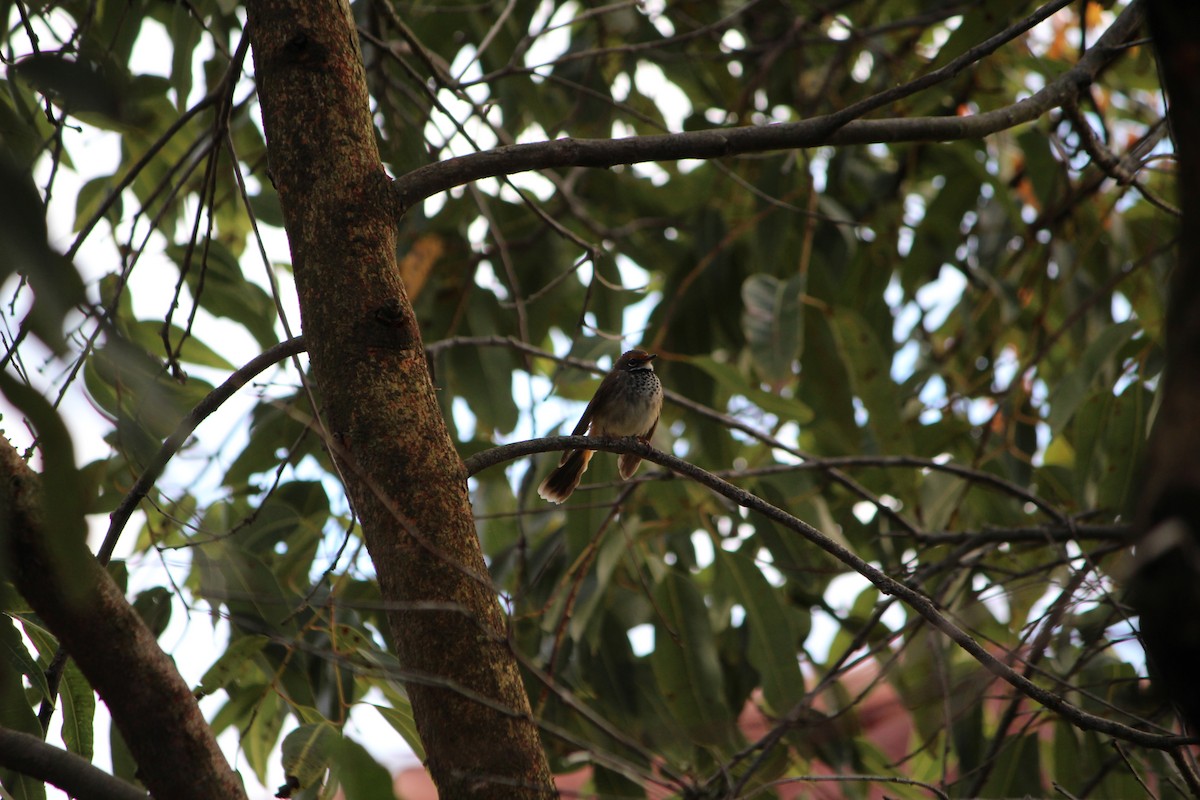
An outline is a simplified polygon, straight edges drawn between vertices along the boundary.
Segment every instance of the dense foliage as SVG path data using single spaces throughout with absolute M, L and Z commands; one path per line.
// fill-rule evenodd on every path
M 601 169 L 570 167 L 478 181 L 413 206 L 401 226 L 398 260 L 419 318 L 443 407 L 464 458 L 509 441 L 569 431 L 603 368 L 631 343 L 653 351 L 669 397 L 654 444 L 786 510 L 913 590 L 1014 673 L 1086 716 L 1058 713 L 997 676 L 943 630 L 783 524 L 646 463 L 632 483 L 616 480 L 615 457 L 599 454 L 570 502 L 551 508 L 534 492 L 557 452 L 480 471 L 470 481 L 478 528 L 556 773 L 591 766 L 590 793 L 729 796 L 788 791 L 819 775 L 861 776 L 829 791 L 847 796 L 975 796 L 1174 797 L 1186 794 L 1187 759 L 1166 736 L 1179 730 L 1168 704 L 1149 690 L 1136 624 L 1121 592 L 1130 513 L 1163 361 L 1165 287 L 1176 221 L 1169 190 L 1172 158 L 1152 51 L 1137 41 L 1108 53 L 1100 80 L 1034 119 L 984 138 L 843 145 Z M 79 472 L 45 484 L 67 511 L 91 516 L 97 536 L 166 439 L 231 371 L 300 331 L 238 5 L 226 1 L 7 3 L 0 119 L 5 190 L 0 200 L 7 435 L 24 448 L 52 410 L 22 385 L 54 404 L 75 435 Z M 972 116 L 1008 107 L 1063 78 L 1128 5 L 1056 2 L 1049 17 L 1028 2 L 788 1 L 582 4 L 518 0 L 486 4 L 354 3 L 382 154 L 391 175 L 494 146 L 563 137 L 604 138 L 797 121 L 834 112 L 964 58 L 936 84 L 873 110 L 874 119 Z M 236 731 L 242 772 L 264 782 L 279 756 L 301 787 L 313 787 L 331 764 L 351 798 L 380 776 L 344 724 L 370 706 L 420 753 L 374 574 L 312 410 L 322 394 L 284 359 L 198 428 L 138 508 L 109 567 L 168 648 L 215 630 L 198 685 L 215 731 Z M 0 726 L 38 734 L 56 640 L 14 591 L 0 592 Z M 95 708 L 87 681 L 67 666 L 60 687 L 65 747 L 92 756 Z M 16 798 L 43 797 L 41 785 L 0 770 L 4 788 Z M 134 768 L 114 741 L 113 771 L 132 781 Z M 900 727 L 899 739 L 880 734 L 881 715 Z M 41 438 L 29 453 L 72 444 Z M 995 53 L 973 49 L 1006 31 Z

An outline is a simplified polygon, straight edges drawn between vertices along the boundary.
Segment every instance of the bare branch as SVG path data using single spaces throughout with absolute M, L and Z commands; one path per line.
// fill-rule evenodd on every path
M 926 533 L 913 537 L 919 542 L 933 546 L 972 543 L 981 547 L 1004 543 L 1055 543 L 1069 541 L 1093 540 L 1119 542 L 1131 542 L 1133 530 L 1130 525 L 1092 525 L 1077 524 L 1063 525 L 1055 524 L 1044 526 L 934 532 Z M 894 536 L 905 536 L 905 534 L 890 534 Z
M 1076 96 L 1124 49 L 1120 46 L 1135 32 L 1143 19 L 1141 1 L 1127 7 L 1075 66 L 1030 97 L 1003 108 L 970 116 L 924 117 L 865 120 L 855 119 L 878 107 L 879 99 L 871 98 L 835 113 L 793 123 L 609 139 L 567 139 L 507 146 L 426 165 L 397 178 L 392 185 L 399 215 L 416 203 L 439 192 L 480 179 L 549 168 L 578 167 L 606 168 L 626 164 L 687 159 L 712 159 L 759 152 L 821 146 L 916 141 L 943 141 L 979 138 L 1029 122 Z M 891 102 L 936 81 L 925 76 L 881 95 Z
M 77 800 L 147 800 L 149 794 L 101 770 L 80 756 L 53 746 L 32 735 L 0 727 L 0 764 L 20 773 L 56 786 Z

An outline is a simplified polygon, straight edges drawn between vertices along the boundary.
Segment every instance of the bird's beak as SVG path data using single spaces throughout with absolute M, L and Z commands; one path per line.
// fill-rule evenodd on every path
M 657 358 L 657 354 L 648 354 L 645 360 L 648 362 L 653 360 Z

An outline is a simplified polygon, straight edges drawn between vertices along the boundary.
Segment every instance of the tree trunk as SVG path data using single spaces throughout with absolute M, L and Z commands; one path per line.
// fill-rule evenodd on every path
M 1148 463 L 1139 511 L 1139 568 L 1134 581 L 1134 601 L 1141 615 L 1141 631 L 1151 671 L 1195 731 L 1200 731 L 1200 686 L 1195 679 L 1200 657 L 1200 86 L 1195 79 L 1200 70 L 1200 6 L 1192 2 L 1159 0 L 1148 3 L 1150 25 L 1169 104 L 1169 115 L 1177 157 L 1178 192 L 1182 218 L 1179 239 L 1179 258 L 1171 281 L 1167 323 L 1167 360 L 1161 390 L 1161 403 L 1150 440 Z
M 138 778 L 158 800 L 206 800 L 219 797 L 234 800 L 246 797 L 240 781 L 221 752 L 189 686 L 110 576 L 87 549 L 79 504 L 49 463 L 58 457 L 60 478 L 73 455 L 66 432 L 45 402 L 39 431 L 47 461 L 48 493 L 6 438 L 0 438 L 0 559 L 19 591 L 55 635 L 107 706 L 138 766 Z M 2 378 L 8 398 L 19 398 L 25 390 Z M 34 417 L 31 407 L 37 400 L 26 396 L 22 409 Z M 77 525 L 63 524 L 65 515 L 76 514 Z M 57 515 L 50 504 L 61 504 Z
M 377 572 L 417 726 L 428 755 L 427 765 L 443 797 L 542 797 L 554 794 L 549 770 L 507 634 L 506 624 L 481 554 L 468 497 L 465 472 L 442 419 L 428 372 L 419 329 L 396 264 L 394 200 L 376 148 L 363 66 L 350 10 L 344 0 L 255 0 L 246 4 L 271 171 L 285 217 L 313 378 L 325 426 L 327 445 L 335 456 Z

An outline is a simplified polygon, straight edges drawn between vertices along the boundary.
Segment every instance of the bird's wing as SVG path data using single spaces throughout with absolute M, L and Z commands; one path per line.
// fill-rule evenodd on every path
M 573 436 L 584 435 L 590 426 L 594 413 L 596 402 L 596 395 L 589 402 L 571 434 Z
M 575 427 L 570 435 L 575 436 L 585 435 L 590 425 L 594 413 L 595 397 L 589 402 Z M 559 465 L 560 467 L 565 464 L 567 460 L 574 451 L 572 450 L 566 450 L 561 454 Z

